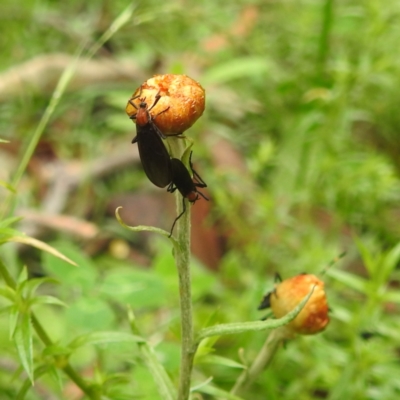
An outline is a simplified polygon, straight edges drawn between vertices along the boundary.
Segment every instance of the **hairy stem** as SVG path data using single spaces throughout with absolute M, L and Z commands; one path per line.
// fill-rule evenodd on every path
M 186 400 L 189 398 L 191 377 L 194 356 L 195 352 L 193 326 L 192 310 L 191 287 L 190 260 L 190 206 L 185 198 L 186 206 L 186 211 L 177 222 L 176 227 L 176 233 L 178 244 L 174 250 L 174 255 L 179 277 L 181 320 L 181 334 L 182 338 L 181 359 L 181 365 L 179 383 L 178 400 Z M 172 157 L 181 158 L 185 148 L 185 140 L 173 137 L 169 139 L 170 148 Z M 183 211 L 182 206 L 182 197 L 178 190 L 176 192 L 177 216 Z
M 285 331 L 286 331 L 285 327 L 282 327 L 272 331 L 266 340 L 258 355 L 250 367 L 242 372 L 231 391 L 231 394 L 238 394 L 248 388 L 256 379 L 263 370 L 268 367 L 272 360 L 276 352 L 282 343 L 286 336 Z

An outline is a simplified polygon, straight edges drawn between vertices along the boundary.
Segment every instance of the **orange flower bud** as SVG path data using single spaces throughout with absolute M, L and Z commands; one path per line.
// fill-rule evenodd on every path
M 265 308 L 270 305 L 274 315 L 277 318 L 281 318 L 294 309 L 311 290 L 314 286 L 314 291 L 302 310 L 300 312 L 295 319 L 290 322 L 287 327 L 292 333 L 303 334 L 314 334 L 324 330 L 329 322 L 328 307 L 324 287 L 324 283 L 314 275 L 310 274 L 301 274 L 294 277 L 287 279 L 276 285 L 274 290 L 265 297 L 260 308 Z
M 193 125 L 198 118 L 202 115 L 205 107 L 205 92 L 199 83 L 185 75 L 164 74 L 166 75 L 156 75 L 145 82 L 136 90 L 131 99 L 138 108 L 142 98 L 150 107 L 153 103 L 156 95 L 158 94 L 162 97 L 150 112 L 154 122 L 164 135 L 176 135 L 182 133 Z M 126 112 L 129 117 L 137 113 L 137 109 L 128 102 L 126 108 Z M 133 100 L 134 96 L 141 96 Z

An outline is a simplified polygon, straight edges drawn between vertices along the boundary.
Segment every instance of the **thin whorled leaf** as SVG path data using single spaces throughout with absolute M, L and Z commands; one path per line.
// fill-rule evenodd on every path
M 56 384 L 60 392 L 63 388 L 63 384 L 61 376 L 58 369 L 52 366 L 51 366 L 48 371 L 49 375 Z
M 112 386 L 129 383 L 131 380 L 131 376 L 127 373 L 115 373 L 107 375 L 103 381 L 103 387 L 106 386 Z
M 4 314 L 8 314 L 13 308 L 12 304 L 11 306 L 7 306 L 7 307 L 0 308 L 0 315 Z
M 53 296 L 47 295 L 42 295 L 44 296 L 39 296 L 35 297 L 29 301 L 29 305 L 45 304 L 60 305 L 58 306 L 68 307 L 67 304 L 57 298 Z
M 17 282 L 19 286 L 28 280 L 28 274 L 26 266 L 24 266 L 21 271 L 19 275 L 18 274 Z
M 190 388 L 190 391 L 193 392 L 200 391 L 198 390 L 202 388 L 203 387 L 208 385 L 213 381 L 213 377 L 209 377 L 209 378 L 202 382 L 198 384 L 197 385 Z
M 15 194 L 16 193 L 16 189 L 10 184 L 4 181 L 0 180 L 0 186 L 4 187 L 5 188 L 11 192 Z
M 43 350 L 42 354 L 43 356 L 60 357 L 58 358 L 64 357 L 68 357 L 71 353 L 71 349 L 67 347 L 58 345 L 59 344 L 53 344 L 48 346 Z
M 1 288 L 0 289 L 0 296 L 5 298 L 13 302 L 17 301 L 16 300 L 16 291 L 9 287 L 3 287 Z
M 27 392 L 33 386 L 33 382 L 29 379 L 25 379 L 17 394 L 16 400 L 24 400 Z M 46 365 L 42 365 L 38 367 L 37 367 L 34 372 L 34 377 L 35 375 L 36 379 L 48 372 L 50 366 Z
M 33 385 L 32 381 L 28 378 L 24 380 L 22 380 L 22 384 L 17 394 L 16 399 L 17 400 L 24 400 L 26 395 L 28 391 Z
M 246 368 L 246 366 L 228 358 L 216 355 L 210 354 L 203 356 L 197 358 L 196 356 L 195 361 L 195 363 L 198 364 L 202 363 L 203 364 L 210 364 L 221 365 L 226 367 L 244 369 Z
M 22 290 L 26 290 L 26 297 L 29 298 L 34 294 L 37 288 L 41 285 L 45 283 L 49 283 L 58 284 L 58 280 L 55 279 L 51 277 L 44 277 L 42 278 L 36 278 L 30 279 L 22 283 L 19 289 L 22 291 Z
M 168 374 L 155 353 L 154 349 L 147 343 L 138 343 L 139 350 L 147 368 L 156 384 L 158 392 L 163 400 L 173 400 L 177 397 L 175 388 Z
M 359 277 L 355 275 L 342 270 L 331 269 L 327 271 L 327 274 L 335 279 L 351 288 L 362 293 L 366 293 L 368 289 L 368 281 L 363 278 Z
M 19 322 L 15 330 L 13 338 L 21 363 L 31 382 L 33 383 L 34 379 L 33 358 L 32 333 L 32 328 L 30 320 L 30 316 L 27 312 L 26 314 L 20 314 Z
M 0 222 L 0 232 L 2 228 L 5 228 L 17 222 L 18 222 L 24 218 L 21 217 L 10 217 L 5 219 L 1 221 Z M 14 235 L 19 231 L 14 230 Z
M 400 294 L 398 291 L 388 290 L 382 296 L 382 300 L 386 302 L 390 302 L 400 304 Z
M 18 365 L 18 366 L 12 375 L 10 381 L 14 382 L 24 378 L 21 378 L 21 375 L 24 374 L 24 370 L 22 366 L 20 365 Z
M 22 233 L 17 230 L 7 226 L 0 229 L 0 245 L 1 245 L 8 242 L 10 238 L 21 235 L 21 234 Z
M 361 255 L 361 257 L 367 270 L 371 277 L 374 273 L 374 267 L 377 261 L 376 257 L 374 257 L 371 253 L 369 249 L 361 240 L 356 237 L 355 238 L 356 245 Z
M 203 345 L 206 339 L 204 339 L 200 344 L 196 352 L 196 358 L 204 357 L 205 356 L 211 353 L 214 353 L 216 348 Z M 219 336 L 214 336 L 211 338 L 219 340 Z
M 196 353 L 196 357 L 204 356 L 215 352 L 215 348 L 214 347 L 215 343 L 219 340 L 219 336 L 211 336 L 213 337 L 208 337 L 202 340 L 197 349 Z M 208 323 L 207 326 L 211 326 Z
M 386 281 L 387 280 L 392 272 L 397 266 L 400 258 L 400 243 L 399 243 L 387 252 L 383 259 L 382 266 L 383 266 L 382 271 L 383 277 Z
M 54 248 L 43 242 L 34 238 L 33 238 L 26 236 L 13 236 L 15 237 L 11 237 L 6 240 L 8 242 L 16 242 L 29 245 L 31 246 L 47 252 L 65 261 L 74 266 L 77 266 L 77 264 Z
M 18 305 L 13 305 L 10 310 L 9 319 L 9 339 L 11 340 L 13 337 L 18 323 L 19 315 L 19 308 L 16 306 Z
M 104 344 L 124 342 L 138 343 L 142 343 L 146 341 L 142 337 L 128 333 L 108 331 L 109 332 L 95 332 L 79 336 L 72 341 L 69 345 L 70 348 L 75 349 L 82 346 L 91 345 Z
M 269 72 L 271 68 L 270 62 L 264 57 L 247 57 L 237 58 L 233 61 L 216 64 L 214 67 L 210 68 L 202 78 L 205 84 L 217 83 L 220 84 L 225 83 L 233 80 L 257 75 L 261 76 Z
M 243 398 L 236 395 L 234 395 L 226 391 L 216 387 L 210 385 L 206 385 L 199 388 L 197 391 L 207 394 L 211 395 L 214 398 L 221 398 L 225 400 L 244 400 Z
M 137 344 L 142 357 L 153 379 L 156 384 L 158 391 L 160 395 L 163 400 L 173 400 L 177 398 L 176 390 L 171 380 L 164 367 L 161 363 L 156 355 L 154 349 L 146 342 Z M 135 316 L 132 308 L 128 305 L 128 318 L 130 323 L 131 329 L 134 334 L 140 334 L 139 330 L 135 323 Z

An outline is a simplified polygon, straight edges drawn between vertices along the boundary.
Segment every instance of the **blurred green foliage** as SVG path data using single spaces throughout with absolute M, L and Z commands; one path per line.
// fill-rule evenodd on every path
M 163 1 L 135 1 L 133 16 L 94 56 L 133 61 L 146 77 L 156 73 L 184 73 L 194 77 L 206 88 L 207 106 L 205 114 L 191 130 L 202 174 L 212 193 L 210 224 L 217 221 L 227 246 L 216 272 L 193 260 L 193 292 L 196 329 L 217 323 L 257 320 L 263 317 L 256 309 L 264 294 L 273 287 L 273 273 L 278 272 L 285 278 L 303 272 L 320 274 L 329 261 L 346 249 L 348 255 L 324 275 L 332 319 L 325 333 L 290 341 L 243 399 L 327 399 L 380 400 L 400 397 L 399 333 L 400 329 L 399 304 L 400 180 L 400 54 L 398 50 L 400 6 L 399 1 L 297 0 L 270 2 L 239 0 L 235 2 L 178 0 Z M 52 245 L 80 265 L 78 269 L 48 254 L 29 253 L 21 258 L 16 248 L 3 246 L 1 255 L 16 277 L 24 265 L 31 271 L 55 278 L 60 284 L 43 284 L 37 291 L 61 299 L 68 307 L 40 303 L 34 310 L 53 341 L 63 349 L 78 336 L 102 331 L 130 332 L 126 306 L 133 308 L 141 335 L 149 340 L 175 384 L 179 367 L 179 304 L 177 278 L 169 243 L 155 236 L 146 250 L 152 261 L 149 269 L 127 259 L 117 259 L 108 249 L 92 256 L 71 236 L 61 234 L 48 238 Z M 23 5 L 7 0 L 1 2 L 0 71 L 5 71 L 41 54 L 62 53 L 73 55 L 82 44 L 92 45 L 130 3 L 122 0 L 56 2 L 48 0 L 24 1 Z M 131 140 L 135 130 L 124 111 L 126 102 L 143 78 L 130 82 L 90 85 L 64 94 L 41 138 L 60 159 L 90 161 Z M 71 364 L 104 388 L 106 399 L 160 399 L 150 373 L 141 361 L 136 343 L 99 343 L 94 340 L 72 352 Z M 106 202 L 113 194 L 138 190 L 146 184 L 142 173 L 125 170 L 111 179 L 85 182 L 68 202 L 67 213 L 84 217 L 90 196 L 90 218 L 104 234 L 140 244 L 138 237 L 122 232 L 115 219 L 105 218 Z M 193 386 L 213 377 L 212 384 L 229 391 L 240 372 L 240 365 L 252 362 L 267 335 L 260 332 L 210 340 L 208 351 L 222 358 L 204 364 L 199 356 L 193 375 Z M 0 137 L 10 141 L 15 154 L 21 154 L 48 104 L 51 92 L 36 93 L 27 87 L 23 93 L 0 103 Z M 17 399 L 22 373 L 16 350 L 9 339 L 9 317 L 4 311 L 0 316 L 0 399 Z M 68 398 L 69 378 L 52 368 L 26 394 L 26 399 Z M 218 139 L 226 140 L 243 158 L 246 171 L 218 168 L 211 150 Z M 37 207 L 40 190 L 31 171 L 17 190 L 17 206 Z M 47 358 L 37 337 L 33 335 L 34 363 L 44 365 Z M 19 158 L 10 165 L 1 163 L 0 183 L 10 181 Z M 10 301 L 1 297 L 0 306 L 7 307 Z M 203 393 L 201 399 L 216 398 Z

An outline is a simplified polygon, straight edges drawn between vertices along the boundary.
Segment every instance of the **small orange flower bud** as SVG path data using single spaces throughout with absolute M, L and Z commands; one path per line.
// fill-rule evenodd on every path
M 156 75 L 145 82 L 136 90 L 131 99 L 138 108 L 143 98 L 149 106 L 153 104 L 155 98 L 158 94 L 162 97 L 150 112 L 154 122 L 164 135 L 176 135 L 182 133 L 193 125 L 198 118 L 202 115 L 205 107 L 205 92 L 201 85 L 197 82 L 185 75 L 164 74 L 166 75 Z M 126 108 L 126 112 L 129 117 L 137 113 L 137 109 L 128 102 Z M 132 98 L 139 95 L 136 99 Z
M 294 309 L 311 290 L 314 286 L 314 291 L 302 310 L 300 312 L 295 319 L 290 322 L 287 326 L 293 333 L 302 334 L 314 334 L 324 330 L 329 322 L 328 307 L 324 287 L 324 283 L 315 276 L 311 274 L 303 274 L 287 279 L 276 285 L 274 290 L 265 297 L 260 308 L 264 308 L 270 305 L 274 315 L 277 318 L 281 318 Z

